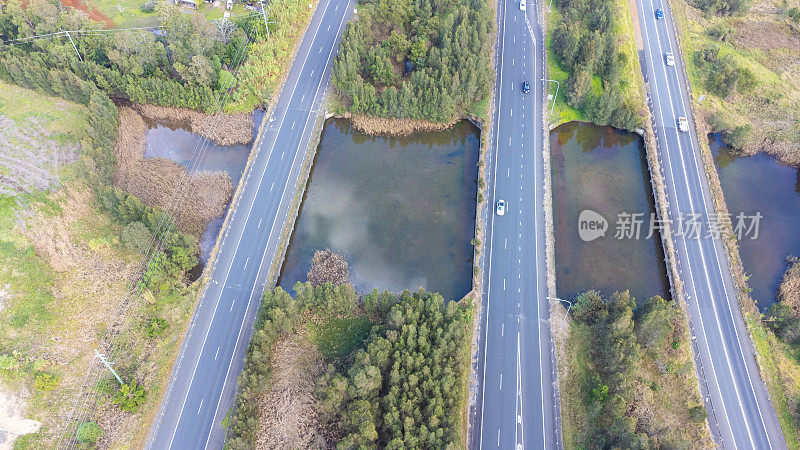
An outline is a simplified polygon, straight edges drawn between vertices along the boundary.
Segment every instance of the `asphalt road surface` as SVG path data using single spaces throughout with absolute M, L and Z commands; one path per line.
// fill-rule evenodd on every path
M 214 266 L 209 284 L 202 296 L 181 351 L 162 410 L 153 426 L 148 446 L 155 449 L 178 448 L 222 448 L 225 430 L 219 425 L 232 404 L 259 303 L 289 209 L 323 95 L 329 80 L 329 73 L 339 36 L 355 5 L 355 0 L 320 0 L 271 116 L 269 124 L 255 148 L 256 154 L 248 171 L 240 198 L 231 213 L 230 225 L 221 245 L 217 262 Z
M 538 23 L 537 2 L 530 2 L 526 11 L 521 11 L 519 0 L 501 0 L 499 4 L 498 53 L 493 142 L 494 180 L 489 197 L 490 213 L 486 295 L 483 299 L 482 360 L 479 369 L 480 386 L 477 401 L 478 409 L 473 422 L 473 444 L 481 448 L 554 448 L 558 445 L 553 386 L 554 379 L 548 322 L 549 308 L 547 301 L 544 221 L 542 106 L 545 88 L 543 39 Z M 499 199 L 506 202 L 506 213 L 499 217 L 494 210 Z M 530 82 L 530 93 L 522 93 L 524 81 Z
M 692 331 L 700 357 L 699 375 L 714 437 L 723 448 L 759 449 L 784 448 L 785 444 L 777 418 L 755 363 L 753 347 L 742 319 L 735 288 L 720 239 L 710 234 L 705 224 L 699 233 L 688 235 L 692 228 L 684 223 L 685 234 L 675 238 L 677 256 L 685 287 L 692 325 Z M 647 78 L 650 84 L 657 139 L 666 181 L 670 218 L 675 229 L 681 217 L 687 218 L 691 214 L 701 214 L 700 223 L 706 224 L 714 212 L 693 122 L 687 89 L 683 75 L 683 61 L 677 44 L 670 10 L 667 4 L 657 0 L 636 0 L 643 39 Z M 677 120 L 682 116 L 689 120 L 690 129 L 687 133 L 678 131 Z M 674 52 L 676 66 L 666 66 L 665 52 Z M 660 20 L 655 19 L 655 11 L 662 8 L 665 18 Z

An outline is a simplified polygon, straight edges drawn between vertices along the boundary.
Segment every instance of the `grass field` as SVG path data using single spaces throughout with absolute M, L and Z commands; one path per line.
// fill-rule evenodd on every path
M 93 192 L 84 183 L 76 164 L 67 163 L 57 169 L 64 174 L 59 184 L 46 188 L 32 188 L 0 196 L 0 389 L 13 392 L 21 400 L 20 411 L 26 417 L 43 423 L 40 432 L 20 437 L 14 448 L 54 448 L 63 426 L 62 414 L 70 409 L 101 338 L 110 324 L 116 320 L 117 309 L 125 299 L 141 255 L 127 248 L 121 240 L 122 226 L 98 208 Z M 181 341 L 197 293 L 193 286 L 187 288 L 182 281 L 171 279 L 168 287 L 159 286 L 159 293 L 147 291 L 142 300 L 131 309 L 131 318 L 123 327 L 124 350 L 116 361 L 117 369 L 125 380 L 136 379 L 151 395 L 138 413 L 123 412 L 110 401 L 118 386 L 110 375 L 101 382 L 109 388 L 100 391 L 94 411 L 89 420 L 96 422 L 104 433 L 98 442 L 100 446 L 141 446 L 148 431 L 175 354 Z M 86 127 L 82 107 L 21 88 L 0 84 L 0 114 L 5 142 L 14 144 L 0 147 L 0 159 L 5 163 L 15 157 L 14 151 L 29 151 L 16 145 L 22 142 L 43 146 L 77 145 Z M 146 319 L 161 317 L 168 326 L 163 335 L 153 336 L 146 332 Z
M 560 66 L 552 50 L 550 43 L 552 32 L 561 19 L 561 15 L 555 7 L 547 15 L 547 32 L 546 41 L 548 72 L 549 79 L 559 82 L 557 83 L 548 83 L 549 92 L 554 96 L 556 93 L 556 88 L 559 87 L 557 96 L 555 99 L 555 105 L 548 105 L 548 111 L 552 111 L 549 116 L 550 126 L 554 127 L 561 124 L 576 120 L 580 121 L 584 120 L 582 111 L 575 109 L 568 105 L 564 87 L 568 77 L 569 73 Z
M 748 154 L 763 150 L 790 164 L 800 165 L 800 24 L 789 17 L 786 10 L 800 5 L 797 1 L 769 0 L 753 0 L 745 16 L 722 17 L 705 15 L 683 0 L 673 2 L 674 17 L 681 37 L 681 46 L 694 96 L 694 104 L 708 124 L 710 131 L 731 132 L 734 128 L 751 126 L 750 132 L 730 142 Z M 714 94 L 706 85 L 708 70 L 699 64 L 695 55 L 708 46 L 718 48 L 720 57 L 730 55 L 738 67 L 747 68 L 755 77 L 755 87 L 750 91 L 737 90 L 724 99 Z M 724 38 L 711 36 L 724 30 Z M 705 99 L 699 101 L 701 94 Z
M 74 131 L 85 128 L 86 120 L 83 107 L 52 97 L 0 82 L 0 125 L 3 130 L 3 138 L 0 142 L 0 195 L 16 196 L 22 193 L 30 193 L 37 189 L 47 188 L 58 184 L 60 178 L 65 175 L 68 163 L 77 159 L 79 137 Z
M 93 9 L 98 11 L 113 22 L 115 27 L 120 28 L 126 28 L 152 26 L 159 25 L 159 18 L 157 13 L 146 13 L 141 10 L 141 6 L 145 0 L 88 0 L 88 5 Z M 215 7 L 210 3 L 201 0 L 198 10 L 202 15 L 211 20 L 222 19 L 224 12 L 224 1 Z M 249 11 L 240 3 L 235 3 L 230 12 L 232 16 L 244 14 Z
M 319 322 L 311 322 L 307 326 L 309 340 L 314 344 L 327 361 L 334 361 L 348 355 L 354 350 L 359 347 L 367 336 L 373 324 L 366 315 L 341 318 L 326 318 Z

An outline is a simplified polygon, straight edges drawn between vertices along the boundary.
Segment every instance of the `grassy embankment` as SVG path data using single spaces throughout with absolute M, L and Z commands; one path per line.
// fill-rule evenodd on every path
M 605 87 L 618 91 L 623 102 L 633 111 L 640 111 L 644 102 L 644 96 L 634 38 L 634 29 L 631 17 L 631 12 L 625 0 L 610 0 L 611 25 L 605 33 L 611 33 L 617 41 L 618 74 L 613 75 L 614 80 L 609 80 L 609 76 L 598 70 L 592 72 L 591 81 L 591 97 L 601 97 Z M 559 87 L 554 107 L 548 105 L 552 110 L 549 119 L 551 128 L 570 121 L 591 121 L 601 124 L 608 121 L 611 125 L 626 127 L 614 120 L 600 120 L 597 114 L 587 114 L 588 101 L 570 100 L 568 96 L 569 92 L 574 89 L 568 81 L 573 74 L 572 70 L 560 63 L 553 45 L 553 34 L 557 27 L 565 20 L 559 5 L 559 0 L 554 0 L 552 9 L 546 14 L 547 26 L 546 45 L 548 78 L 559 82 Z M 572 21 L 566 25 L 588 32 L 588 20 Z M 555 95 L 556 83 L 549 83 L 549 92 Z M 585 34 L 580 45 L 587 45 Z M 605 37 L 601 32 L 601 39 Z
M 763 150 L 787 163 L 800 166 L 800 14 L 796 20 L 789 13 L 800 6 L 796 1 L 752 0 L 746 14 L 727 16 L 704 13 L 683 0 L 673 3 L 674 16 L 681 38 L 681 47 L 686 63 L 700 125 L 706 132 L 724 132 L 725 141 L 749 155 Z M 698 101 L 701 94 L 705 96 L 702 102 Z
M 578 297 L 572 309 L 569 342 L 565 357 L 566 378 L 561 381 L 562 389 L 562 422 L 565 448 L 584 448 L 592 444 L 602 448 L 711 448 L 713 444 L 705 423 L 706 414 L 702 403 L 692 362 L 689 337 L 683 312 L 671 302 L 655 297 L 641 304 L 634 304 L 626 294 L 617 294 L 608 299 L 601 299 L 597 293 L 588 292 Z
M 746 154 L 764 151 L 787 163 L 800 164 L 800 52 L 800 24 L 790 13 L 798 4 L 757 0 L 752 2 L 746 15 L 717 15 L 711 11 L 705 13 L 681 0 L 672 4 L 692 91 L 696 122 L 702 132 L 722 132 L 727 142 Z M 780 325 L 770 313 L 766 318 L 759 312 L 749 295 L 747 280 L 735 241 L 728 241 L 725 246 L 731 255 L 742 301 L 742 311 L 754 343 L 762 379 L 766 382 L 788 447 L 795 449 L 800 448 L 800 366 L 800 342 L 795 338 L 780 338 L 778 333 L 797 336 L 797 316 L 791 319 L 795 323 Z M 716 173 L 711 173 L 709 178 L 717 199 L 725 198 Z M 706 167 L 714 167 L 707 142 L 700 141 Z M 716 207 L 725 211 L 725 204 Z
M 58 170 L 61 186 L 50 189 L 36 187 L 0 198 L 0 270 L 3 294 L 0 318 L 0 381 L 27 399 L 23 414 L 42 423 L 39 433 L 23 436 L 17 443 L 18 448 L 53 447 L 63 424 L 61 414 L 70 408 L 96 347 L 124 297 L 141 254 L 123 236 L 123 227 L 98 208 L 92 191 L 88 189 L 77 164 L 68 164 Z M 178 289 L 157 300 L 151 295 L 133 311 L 133 331 L 126 334 L 130 355 L 119 358 L 117 368 L 126 380 L 135 376 L 149 393 L 154 391 L 168 366 L 168 357 L 175 349 L 176 338 L 193 302 L 188 290 Z M 49 145 L 53 155 L 77 143 L 87 128 L 85 108 L 22 88 L 2 84 L 0 90 L 0 114 L 28 130 L 35 130 L 40 134 L 36 144 Z M 107 386 L 99 395 L 99 410 L 92 420 L 105 433 L 97 443 L 131 443 L 135 429 L 149 428 L 148 420 L 137 414 L 126 414 L 113 406 L 111 399 L 116 389 L 104 379 Z M 168 327 L 148 336 L 147 322 L 159 316 Z M 3 154 L 19 149 L 18 134 L 10 129 L 7 137 L 14 145 L 2 149 Z M 156 401 L 149 398 L 143 407 L 154 409 Z
M 231 448 L 274 447 L 297 448 L 342 445 L 346 448 L 399 445 L 441 448 L 448 443 L 465 447 L 461 410 L 464 406 L 469 368 L 470 322 L 475 311 L 469 302 L 447 303 L 437 294 L 406 292 L 399 296 L 375 291 L 361 300 L 350 285 L 312 287 L 310 283 L 297 283 L 294 300 L 279 287 L 265 293 L 240 382 L 240 389 L 230 423 L 230 436 L 226 445 Z

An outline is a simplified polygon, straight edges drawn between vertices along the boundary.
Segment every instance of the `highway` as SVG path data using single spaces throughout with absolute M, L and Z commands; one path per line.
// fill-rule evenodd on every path
M 712 434 L 722 448 L 763 449 L 786 447 L 776 415 L 756 366 L 752 344 L 742 318 L 735 288 L 720 239 L 711 237 L 705 228 L 699 235 L 675 237 L 677 257 L 689 308 L 693 335 L 699 352 L 699 375 L 706 402 Z M 664 171 L 669 207 L 669 217 L 675 229 L 681 215 L 702 214 L 704 224 L 714 211 L 694 126 L 687 88 L 683 74 L 683 60 L 677 43 L 669 5 L 658 0 L 636 0 L 642 35 L 646 65 L 646 78 L 649 82 L 656 134 Z M 688 117 L 690 128 L 689 132 L 679 132 L 676 119 L 681 116 Z M 675 67 L 665 65 L 665 52 L 675 53 Z M 664 18 L 658 21 L 654 15 L 657 8 L 663 9 Z
M 494 125 L 489 170 L 489 217 L 487 243 L 486 286 L 481 327 L 478 406 L 472 425 L 472 446 L 480 448 L 555 448 L 559 446 L 551 356 L 546 279 L 542 115 L 544 92 L 544 49 L 537 2 L 530 2 L 526 11 L 520 11 L 519 0 L 501 0 L 498 6 L 498 41 L 497 45 Z M 500 217 L 495 212 L 495 205 L 500 198 L 506 202 L 506 213 Z M 530 82 L 530 93 L 522 93 L 524 81 Z
M 254 147 L 255 154 L 247 171 L 239 200 L 232 207 L 229 227 L 220 247 L 217 263 L 213 266 L 209 283 L 202 295 L 180 353 L 161 411 L 152 428 L 147 448 L 222 448 L 225 430 L 219 426 L 232 404 L 259 303 L 288 213 L 305 155 L 329 78 L 339 36 L 355 5 L 355 0 L 320 0 L 271 115 L 269 124 Z

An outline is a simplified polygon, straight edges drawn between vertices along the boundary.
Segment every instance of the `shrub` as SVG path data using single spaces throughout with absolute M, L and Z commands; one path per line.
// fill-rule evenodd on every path
M 123 228 L 121 235 L 121 239 L 123 244 L 128 250 L 140 253 L 146 252 L 152 239 L 152 235 L 150 231 L 144 223 L 137 221 L 130 223 Z
M 691 421 L 698 422 L 706 421 L 707 413 L 703 406 L 694 406 L 689 409 L 689 417 Z
M 77 429 L 77 440 L 82 443 L 95 443 L 104 433 L 97 423 L 91 421 L 89 422 L 85 422 L 80 424 Z
M 749 0 L 697 0 L 693 3 L 697 8 L 708 14 L 727 16 L 745 13 L 749 7 Z
M 735 33 L 736 29 L 733 27 L 723 23 L 719 23 L 707 29 L 707 34 L 712 38 L 718 41 L 722 42 L 726 42 L 730 41 Z
M 148 337 L 153 338 L 162 336 L 168 327 L 168 323 L 165 319 L 161 317 L 154 316 L 149 318 L 145 320 L 145 329 Z
M 151 13 L 155 12 L 156 4 L 155 0 L 148 0 L 143 3 L 142 3 L 140 7 L 141 11 L 147 13 Z
M 146 400 L 147 396 L 147 392 L 134 380 L 127 384 L 122 384 L 113 399 L 114 404 L 118 404 L 123 411 L 131 413 L 136 413 Z
M 34 386 L 37 391 L 42 392 L 48 392 L 55 388 L 58 382 L 58 378 L 52 374 L 47 372 L 42 371 L 37 373 L 34 380 Z

